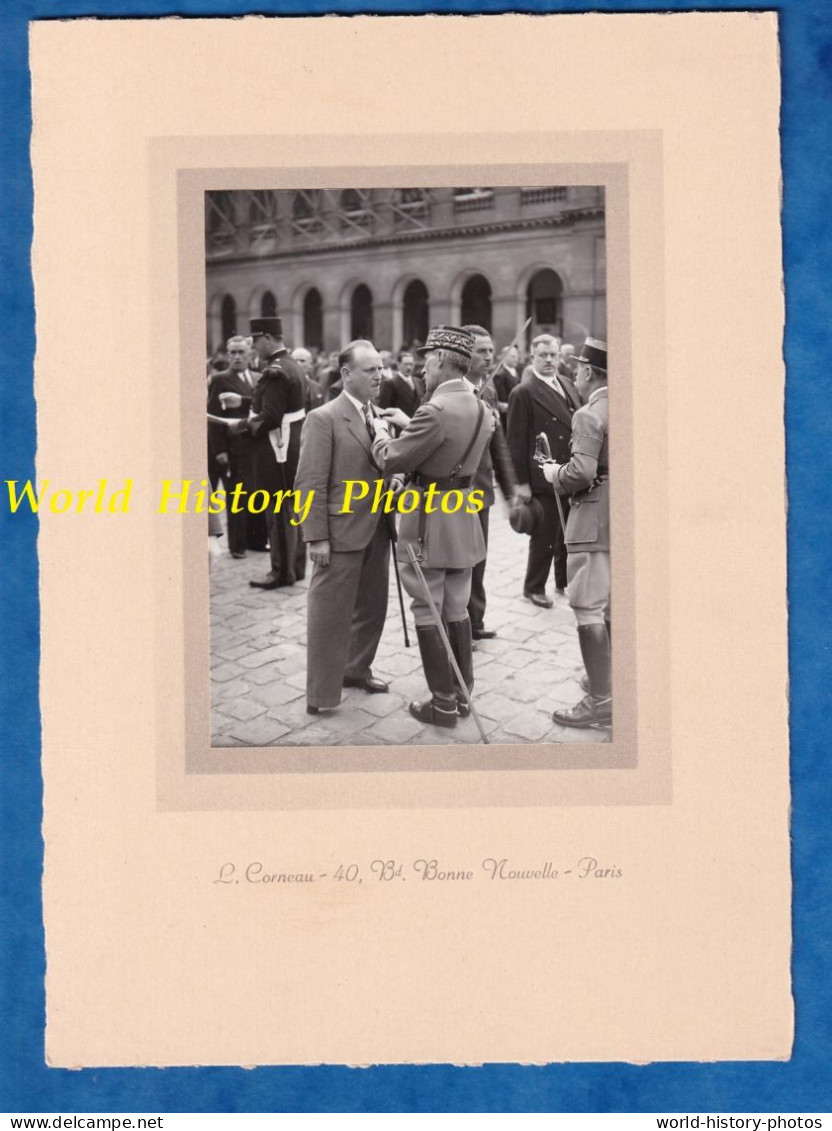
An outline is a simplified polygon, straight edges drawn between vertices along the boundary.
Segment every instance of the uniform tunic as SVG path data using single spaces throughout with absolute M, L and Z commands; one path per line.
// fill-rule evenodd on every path
M 579 624 L 602 623 L 609 615 L 610 587 L 610 524 L 608 430 L 608 392 L 606 386 L 593 391 L 588 403 L 575 413 L 572 423 L 571 454 L 569 462 L 557 468 L 553 484 L 556 492 L 569 494 L 571 506 L 566 528 L 568 597 Z
M 373 444 L 373 457 L 386 476 L 399 472 L 417 472 L 417 490 L 422 491 L 422 504 L 416 511 L 402 516 L 396 552 L 402 564 L 402 581 L 413 600 L 413 611 L 417 625 L 433 623 L 421 586 L 411 565 L 407 547 L 412 546 L 419 557 L 435 603 L 449 622 L 466 619 L 472 568 L 486 556 L 485 544 L 478 515 L 470 502 L 470 483 L 490 441 L 495 419 L 472 393 L 463 379 L 455 379 L 438 386 L 430 399 L 418 409 L 407 428 L 395 440 L 380 434 Z M 424 493 L 429 482 L 437 483 L 432 513 L 425 512 Z M 450 509 L 460 501 L 455 492 L 463 494 L 462 504 L 453 514 L 442 511 L 443 498 Z M 455 473 L 465 486 L 455 486 L 451 473 Z

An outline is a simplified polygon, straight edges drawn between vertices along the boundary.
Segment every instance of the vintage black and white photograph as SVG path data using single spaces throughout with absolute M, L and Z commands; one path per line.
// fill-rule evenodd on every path
M 612 737 L 610 491 L 604 186 L 570 185 L 524 187 L 213 189 L 205 193 L 206 364 L 211 646 L 211 740 L 214 747 L 353 746 L 610 742 Z

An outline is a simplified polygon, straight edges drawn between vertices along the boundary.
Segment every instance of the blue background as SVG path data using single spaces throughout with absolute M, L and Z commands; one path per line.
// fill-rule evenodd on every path
M 796 1049 L 790 1063 L 631 1066 L 609 1065 L 449 1067 L 187 1069 L 49 1070 L 43 1064 L 44 966 L 40 895 L 42 857 L 38 693 L 39 629 L 36 521 L 0 510 L 0 755 L 0 963 L 0 1110 L 29 1112 L 210 1111 L 470 1111 L 691 1111 L 812 1112 L 832 1110 L 830 963 L 829 775 L 830 485 L 832 415 L 829 411 L 832 321 L 829 304 L 832 191 L 832 5 L 829 0 L 784 0 L 783 4 L 682 2 L 650 4 L 650 9 L 775 9 L 779 12 L 783 71 L 784 230 L 787 312 L 790 636 L 794 900 L 794 990 L 797 1008 Z M 31 376 L 34 347 L 34 316 L 30 264 L 32 189 L 28 157 L 30 123 L 27 20 L 84 16 L 234 15 L 249 12 L 299 14 L 346 12 L 582 11 L 594 6 L 582 2 L 521 3 L 511 6 L 492 0 L 422 3 L 285 2 L 259 5 L 231 0 L 3 0 L 0 15 L 0 289 L 5 344 L 0 382 L 0 479 L 34 477 L 35 411 Z M 710 357 L 703 342 L 703 365 L 724 367 L 726 380 L 743 380 L 742 344 L 734 357 Z M 600 3 L 595 10 L 646 10 L 646 4 Z

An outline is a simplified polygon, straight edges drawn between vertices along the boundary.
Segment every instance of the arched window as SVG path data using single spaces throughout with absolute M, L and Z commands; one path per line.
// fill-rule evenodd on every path
M 267 290 L 262 295 L 260 304 L 261 312 L 261 316 L 265 318 L 277 317 L 278 307 L 276 298 L 272 292 Z
M 372 340 L 373 332 L 373 302 L 371 290 L 364 284 L 359 284 L 353 292 L 351 302 L 351 339 L 364 338 Z
M 225 295 L 222 301 L 221 312 L 222 342 L 233 336 L 237 333 L 237 317 L 236 304 L 232 295 Z
M 533 319 L 530 329 L 531 337 L 540 332 L 550 332 L 560 336 L 562 332 L 562 301 L 563 285 L 559 276 L 550 268 L 543 268 L 534 274 L 527 287 L 526 302 L 526 316 Z
M 473 324 L 482 326 L 490 332 L 492 323 L 492 294 L 491 287 L 487 279 L 482 275 L 477 274 L 470 277 L 466 282 L 462 290 L 461 303 L 461 325 Z
M 421 280 L 415 279 L 410 282 L 405 290 L 403 298 L 403 345 L 410 347 L 414 342 L 425 343 L 429 327 L 429 295 L 426 287 Z
M 322 300 L 320 292 L 313 286 L 306 294 L 303 305 L 303 345 L 307 348 L 323 349 L 323 331 Z

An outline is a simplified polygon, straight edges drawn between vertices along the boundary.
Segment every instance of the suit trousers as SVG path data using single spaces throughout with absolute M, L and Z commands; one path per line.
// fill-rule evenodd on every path
M 554 492 L 547 494 L 535 494 L 534 498 L 540 503 L 543 509 L 543 518 L 538 528 L 530 537 L 528 561 L 524 589 L 524 594 L 544 593 L 554 560 L 555 585 L 557 589 L 565 589 L 567 584 L 567 552 L 563 528 L 561 524 Z M 565 521 L 568 517 L 569 511 L 568 498 L 560 496 Z
M 487 558 L 485 558 L 472 568 L 471 593 L 468 605 L 468 611 L 473 629 L 479 629 L 483 627 L 486 605 L 486 595 L 484 585 L 484 576 Z M 488 542 L 489 516 L 490 508 L 486 505 L 479 513 L 479 518 L 487 551 Z
M 371 668 L 385 624 L 388 599 L 390 542 L 388 524 L 383 520 L 378 523 L 373 537 L 365 549 L 354 551 L 332 551 L 329 566 L 314 565 L 308 593 L 307 642 L 307 703 L 324 709 L 335 707 L 340 703 L 344 676 L 367 679 L 372 673 Z
M 251 480 L 240 475 L 232 465 L 230 473 L 223 481 L 228 501 L 226 509 L 229 551 L 233 553 L 241 553 L 247 550 L 265 550 L 268 533 L 268 524 L 265 514 L 250 514 L 246 506 Z M 239 481 L 244 487 L 239 496 L 239 509 L 235 514 L 230 503 L 231 493 Z
M 434 606 L 447 624 L 466 620 L 468 616 L 468 604 L 471 592 L 471 568 L 459 569 L 448 569 L 436 567 L 421 567 Z M 411 609 L 417 628 L 435 624 L 424 590 L 413 565 L 409 561 L 400 563 L 400 575 L 404 589 L 412 599 Z

